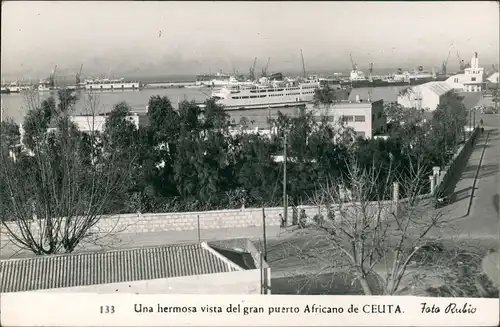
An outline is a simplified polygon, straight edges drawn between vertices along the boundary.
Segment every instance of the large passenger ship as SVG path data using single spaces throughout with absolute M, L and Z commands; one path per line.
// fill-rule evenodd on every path
M 141 83 L 138 81 L 127 81 L 123 78 L 119 79 L 103 79 L 85 80 L 85 90 L 100 90 L 104 91 L 123 90 L 136 90 L 140 89 Z
M 216 100 L 217 104 L 221 105 L 227 110 L 251 109 L 284 107 L 302 105 L 313 101 L 316 90 L 320 87 L 320 83 L 316 81 L 309 81 L 302 83 L 275 84 L 263 85 L 255 85 L 252 87 L 242 86 L 238 85 L 234 87 L 225 87 L 218 91 L 212 93 L 212 97 Z

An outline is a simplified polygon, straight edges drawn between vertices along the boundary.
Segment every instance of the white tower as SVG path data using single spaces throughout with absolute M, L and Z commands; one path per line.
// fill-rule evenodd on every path
M 478 69 L 479 67 L 479 62 L 478 53 L 476 52 L 475 51 L 471 60 L 471 68 L 474 69 Z

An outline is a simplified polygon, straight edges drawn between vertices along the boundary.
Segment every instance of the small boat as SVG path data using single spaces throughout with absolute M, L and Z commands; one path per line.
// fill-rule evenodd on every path
M 48 92 L 52 91 L 52 89 L 46 85 L 44 84 L 40 84 L 37 89 L 38 89 L 39 92 Z
M 17 83 L 18 82 L 13 82 L 6 88 L 8 88 L 10 93 L 19 93 L 21 89 L 20 88 Z

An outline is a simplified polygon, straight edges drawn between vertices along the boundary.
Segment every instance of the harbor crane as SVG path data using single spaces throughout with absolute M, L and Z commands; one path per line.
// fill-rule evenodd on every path
M 369 75 L 370 79 L 372 77 L 373 69 L 373 63 L 370 63 L 369 66 Z
M 447 57 L 445 61 L 443 61 L 442 66 L 442 72 L 445 76 L 447 73 L 447 66 L 451 52 L 451 51 L 450 49 Z
M 267 62 L 265 66 L 265 67 L 262 68 L 262 77 L 267 77 L 268 75 L 268 68 L 270 61 L 271 57 L 269 57 Z
M 57 65 L 55 65 L 52 73 L 49 78 L 49 83 L 51 87 L 55 87 L 56 83 L 56 75 Z
M 459 63 L 460 71 L 464 71 L 465 69 L 469 67 L 469 65 L 465 63 L 465 61 L 461 59 L 458 50 L 457 52 L 457 56 Z
M 76 75 L 76 86 L 80 86 L 79 85 L 81 82 L 81 75 L 83 67 L 83 64 L 81 64 L 79 72 Z
M 307 77 L 306 72 L 304 59 L 302 49 L 299 51 L 301 51 L 301 55 L 303 70 L 303 75 L 306 80 Z
M 357 66 L 354 61 L 351 53 L 350 55 L 350 59 L 352 67 L 353 70 L 356 71 L 358 70 Z
M 253 64 L 250 68 L 249 76 L 250 80 L 254 81 L 255 79 L 255 70 L 257 59 L 257 57 L 255 57 Z

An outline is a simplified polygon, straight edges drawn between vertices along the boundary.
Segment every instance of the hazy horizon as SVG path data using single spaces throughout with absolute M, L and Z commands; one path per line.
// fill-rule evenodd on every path
M 458 66 L 457 50 L 463 60 L 469 61 L 473 52 L 479 52 L 480 65 L 488 69 L 499 61 L 499 6 L 497 2 L 227 2 L 40 2 L 9 1 L 2 3 L 2 17 L 1 58 L 2 78 L 46 78 L 56 64 L 58 77 L 73 76 L 83 63 L 83 76 L 109 75 L 122 76 L 163 76 L 192 75 L 221 69 L 227 72 L 235 70 L 246 73 L 257 56 L 256 72 L 259 73 L 270 57 L 269 71 L 301 72 L 302 68 L 300 49 L 304 52 L 305 65 L 308 72 L 327 72 L 344 71 L 351 67 L 350 53 L 360 69 L 367 71 L 370 62 L 374 62 L 374 70 L 402 68 L 411 69 L 421 64 L 428 70 L 439 69 L 451 49 L 447 70 L 456 70 Z

